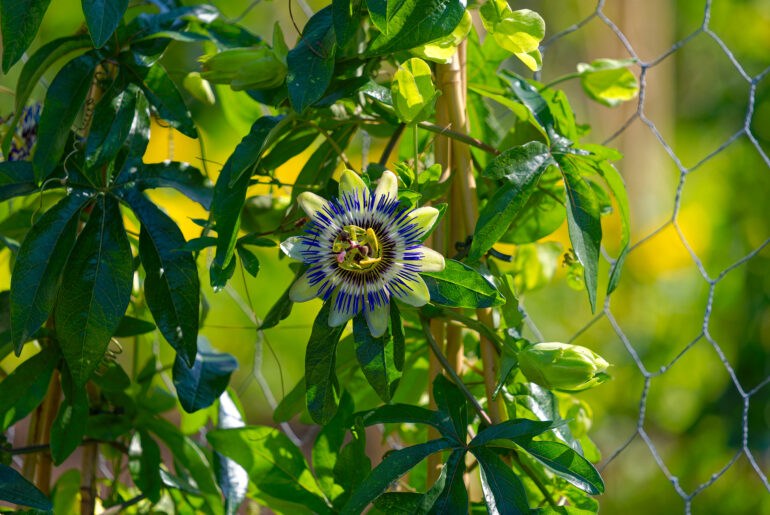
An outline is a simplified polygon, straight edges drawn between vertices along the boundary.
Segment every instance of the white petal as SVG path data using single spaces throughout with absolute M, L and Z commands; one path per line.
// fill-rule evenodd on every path
M 340 326 L 345 324 L 361 310 L 361 303 L 356 304 L 354 299 L 351 298 L 349 304 L 346 298 L 342 305 L 338 307 L 337 304 L 338 297 L 343 294 L 341 287 L 334 294 L 331 299 L 332 305 L 329 315 L 329 327 L 335 327 Z
M 366 185 L 357 173 L 351 170 L 345 169 L 340 176 L 339 189 L 339 194 L 340 200 L 346 196 L 356 198 L 362 203 L 362 199 L 369 196 L 369 191 Z
M 303 238 L 298 236 L 293 236 L 288 238 L 280 244 L 281 250 L 289 257 L 297 261 L 305 261 L 306 257 L 303 255 L 303 251 L 307 251 L 310 247 L 304 243 Z
M 442 271 L 445 267 L 445 260 L 443 255 L 432 249 L 423 246 L 418 250 L 421 254 L 421 259 L 417 264 L 420 272 L 437 272 Z
M 417 223 L 424 233 L 430 230 L 437 220 L 439 215 L 439 211 L 432 207 L 420 207 L 420 208 L 413 210 L 409 215 L 413 222 Z
M 391 291 L 399 300 L 409 305 L 416 307 L 420 307 L 428 303 L 430 299 L 430 294 L 426 285 L 422 278 L 418 275 L 414 275 L 414 278 L 404 281 L 406 286 L 400 284 L 396 285 L 391 282 Z
M 328 202 L 325 199 L 314 193 L 310 192 L 303 192 L 297 196 L 297 201 L 299 205 L 309 217 L 313 217 L 317 211 L 322 211 Z
M 375 306 L 371 309 L 365 310 L 365 316 L 370 332 L 373 337 L 379 337 L 383 335 L 388 328 L 390 311 L 389 302 L 378 306 Z
M 324 281 L 320 281 L 312 286 L 308 277 L 309 272 L 305 272 L 291 287 L 289 293 L 290 299 L 294 302 L 304 302 L 315 298 L 318 294 L 320 288 Z
M 398 184 L 396 175 L 393 172 L 385 170 L 382 175 L 375 191 L 375 197 L 385 196 L 393 200 L 397 199 L 398 193 Z

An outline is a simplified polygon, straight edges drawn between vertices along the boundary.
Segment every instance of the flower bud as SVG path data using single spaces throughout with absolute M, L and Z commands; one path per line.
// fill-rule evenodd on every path
M 200 72 L 189 72 L 183 80 L 183 85 L 185 88 L 193 97 L 202 102 L 211 105 L 215 104 L 215 98 L 210 83 L 206 80 L 202 78 Z
M 554 342 L 532 344 L 518 354 L 519 366 L 522 372 L 528 380 L 548 389 L 570 391 L 581 391 L 597 385 L 607 380 L 609 376 L 605 372 L 609 365 L 602 357 L 585 347 Z
M 271 89 L 280 86 L 283 82 L 287 73 L 287 65 L 272 49 L 262 48 L 263 51 L 259 57 L 243 65 L 235 74 L 230 84 L 233 90 L 258 90 Z

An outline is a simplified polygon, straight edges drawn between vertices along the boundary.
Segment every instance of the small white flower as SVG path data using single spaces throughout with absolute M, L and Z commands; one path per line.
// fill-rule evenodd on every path
M 430 206 L 409 210 L 398 201 L 397 178 L 391 171 L 384 172 L 375 191 L 371 193 L 365 184 L 355 172 L 347 170 L 341 174 L 338 199 L 327 200 L 311 192 L 304 192 L 298 196 L 298 203 L 310 218 L 304 235 L 290 238 L 282 243 L 281 249 L 292 258 L 310 265 L 306 273 L 295 282 L 290 291 L 291 301 L 302 302 L 318 297 L 332 302 L 328 325 L 341 326 L 363 310 L 371 335 L 379 337 L 388 329 L 391 295 L 404 303 L 417 307 L 426 304 L 430 298 L 427 286 L 418 273 L 440 271 L 445 267 L 444 257 L 435 251 L 421 245 L 421 240 L 437 220 L 439 212 Z

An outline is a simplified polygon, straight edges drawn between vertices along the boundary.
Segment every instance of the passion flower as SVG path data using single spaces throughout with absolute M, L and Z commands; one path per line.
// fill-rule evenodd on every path
M 341 326 L 363 310 L 371 334 L 378 338 L 388 329 L 391 297 L 418 308 L 430 300 L 428 288 L 419 273 L 444 270 L 444 256 L 420 243 L 437 220 L 439 212 L 430 206 L 411 210 L 398 201 L 397 176 L 385 170 L 373 194 L 355 172 L 346 169 L 340 179 L 339 198 L 327 200 L 311 192 L 304 192 L 298 196 L 298 203 L 310 219 L 305 225 L 305 234 L 287 239 L 281 246 L 284 253 L 311 266 L 290 288 L 290 299 L 295 302 L 303 302 L 318 297 L 331 302 L 329 327 Z

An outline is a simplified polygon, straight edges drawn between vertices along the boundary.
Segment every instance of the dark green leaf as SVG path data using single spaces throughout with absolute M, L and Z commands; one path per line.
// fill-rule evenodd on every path
M 123 64 L 129 79 L 141 88 L 150 104 L 154 107 L 160 118 L 164 120 L 172 127 L 178 130 L 187 136 L 193 138 L 197 138 L 197 130 L 188 109 L 183 100 L 179 91 L 164 69 L 160 64 L 155 64 L 149 67 L 136 65 L 136 64 L 124 59 Z
M 209 406 L 220 397 L 227 387 L 231 375 L 238 367 L 237 360 L 231 355 L 227 353 L 219 353 L 204 343 L 205 339 L 198 343 L 198 351 L 193 365 L 190 369 L 177 354 L 172 371 L 173 382 L 176 388 L 180 403 L 185 411 L 191 413 Z
M 564 194 L 562 187 L 549 188 L 543 187 L 535 190 L 521 209 L 514 217 L 507 231 L 499 240 L 504 243 L 511 243 L 519 245 L 535 242 L 546 236 L 550 235 L 560 227 L 566 217 L 566 211 L 563 200 Z
M 266 138 L 281 119 L 277 117 L 261 117 L 251 127 L 250 133 L 243 138 L 225 164 L 222 169 L 216 183 L 211 211 L 216 223 L 218 238 L 217 251 L 213 264 L 220 269 L 224 269 L 229 265 L 232 258 L 241 220 L 241 214 L 245 201 L 250 175 L 242 172 L 258 159 L 259 155 L 254 154 L 260 152 Z M 239 176 L 238 180 L 231 186 L 231 178 Z
M 455 515 L 467 515 L 469 499 L 463 476 L 465 469 L 465 449 L 454 449 L 443 467 L 440 475 L 436 482 L 424 496 L 416 514 Z
M 224 513 L 221 497 L 221 493 L 217 485 L 211 465 L 198 445 L 191 439 L 183 435 L 177 427 L 166 420 L 156 417 L 147 420 L 146 427 L 152 432 L 169 448 L 175 460 L 187 470 L 204 497 L 210 510 L 217 514 Z
M 515 475 L 510 466 L 503 462 L 501 458 L 485 447 L 477 447 L 470 450 L 478 461 L 480 466 L 481 482 L 484 499 L 490 515 L 528 515 L 530 511 L 525 491 L 520 479 Z
M 410 49 L 451 34 L 460 22 L 465 10 L 465 2 L 458 0 L 403 0 L 397 2 L 391 1 L 387 2 L 387 26 L 385 31 L 373 40 L 367 52 L 368 55 L 378 55 Z
M 540 441 L 531 441 L 521 445 L 529 454 L 554 473 L 576 487 L 593 495 L 604 493 L 604 484 L 602 478 L 591 463 L 567 445 L 560 442 Z
M 144 495 L 153 503 L 158 502 L 160 495 L 161 480 L 160 471 L 161 458 L 160 449 L 157 443 L 146 431 L 141 430 L 134 433 L 129 446 L 129 461 L 128 465 L 131 476 L 135 484 Z
M 431 297 L 431 302 L 442 305 L 453 307 L 482 308 L 497 306 L 504 304 L 505 300 L 497 289 L 478 272 L 462 263 L 447 258 L 445 269 L 440 272 L 430 272 L 421 274 L 429 290 Z
M 34 173 L 32 163 L 25 161 L 4 161 L 0 163 L 0 202 L 4 201 L 17 196 L 27 195 L 37 190 L 34 178 Z
M 377 513 L 384 513 L 388 515 L 414 515 L 419 507 L 421 501 L 424 497 L 422 493 L 408 492 L 385 492 L 373 501 L 374 507 L 381 511 Z
M 341 47 L 345 45 L 354 32 L 358 27 L 357 21 L 358 12 L 361 5 L 361 0 L 333 0 L 332 5 L 332 15 L 334 30 L 336 37 L 337 45 Z
M 237 245 L 236 248 L 239 257 L 243 266 L 248 273 L 254 277 L 257 277 L 260 268 L 260 264 L 258 258 L 250 251 L 241 245 Z
M 564 424 L 564 422 L 538 421 L 523 419 L 512 419 L 486 428 L 478 433 L 471 441 L 469 445 L 471 448 L 482 446 L 493 440 L 500 439 L 511 439 L 518 443 L 527 441 L 544 432 Z
M 85 228 L 79 236 L 66 265 L 67 273 L 63 275 L 54 315 L 57 335 L 65 358 L 69 366 L 75 386 L 82 387 L 98 366 L 117 327 L 124 315 L 130 299 L 133 277 L 133 261 L 131 249 L 123 225 L 122 217 L 117 201 L 111 197 L 101 197 L 95 204 Z
M 366 379 L 382 400 L 387 403 L 391 401 L 400 380 L 402 369 L 396 365 L 394 351 L 395 346 L 389 328 L 381 337 L 375 338 L 371 334 L 363 312 L 355 316 L 353 320 L 353 330 L 356 355 Z
M 173 188 L 199 204 L 208 210 L 211 206 L 213 191 L 207 178 L 196 168 L 185 162 L 167 161 L 156 163 L 144 164 L 138 159 L 133 159 L 125 166 L 115 184 L 123 185 L 129 187 L 135 184 L 141 190 L 149 188 Z
M 113 336 L 119 338 L 130 337 L 148 333 L 154 331 L 156 327 L 152 322 L 126 315 L 121 320 Z
M 288 437 L 276 429 L 262 426 L 249 426 L 241 428 L 227 429 L 211 431 L 206 435 L 214 450 L 236 461 L 247 471 L 252 482 L 263 492 L 274 497 L 303 505 L 320 514 L 328 514 L 333 513 L 323 499 L 323 495 L 316 484 L 309 469 L 306 461 L 300 450 L 290 441 Z
M 271 308 L 263 320 L 259 330 L 267 329 L 275 326 L 281 321 L 288 317 L 291 312 L 294 302 L 290 299 L 289 294 L 292 284 L 289 285 L 281 296 Z M 299 268 L 295 276 L 295 282 L 307 270 L 308 266 L 303 264 Z
M 460 443 L 465 444 L 467 439 L 467 432 L 468 420 L 467 405 L 465 396 L 454 383 L 453 383 L 442 374 L 439 374 L 434 381 L 433 386 L 433 394 L 436 405 L 439 412 L 445 412 L 449 414 L 451 422 L 455 430 L 454 437 Z
M 399 309 L 395 302 L 390 302 L 390 328 L 393 339 L 393 344 L 394 364 L 398 370 L 403 370 L 405 358 L 405 333 Z
M 0 5 L 0 34 L 2 34 L 2 43 L 3 51 L 2 68 L 4 75 L 20 59 L 35 37 L 41 24 L 50 0 L 1 0 Z
M 309 342 L 306 349 L 305 364 L 306 400 L 309 413 L 315 422 L 322 425 L 328 423 L 337 411 L 338 397 L 338 387 L 336 373 L 336 348 L 346 324 L 335 327 L 329 327 L 328 322 L 332 301 L 326 302 L 314 321 Z
M 297 113 L 301 113 L 322 97 L 330 82 L 334 71 L 334 56 L 336 45 L 334 29 L 332 19 L 332 6 L 328 6 L 314 14 L 307 23 L 302 32 L 303 37 L 296 47 L 289 52 L 287 57 L 288 73 L 286 77 L 291 105 Z
M 341 514 L 346 515 L 356 515 L 361 513 L 367 505 L 386 490 L 388 486 L 410 470 L 430 455 L 451 447 L 455 444 L 445 439 L 435 439 L 427 442 L 395 451 L 387 457 L 367 476 L 342 509 Z
M 38 353 L 21 364 L 12 372 L 0 382 L 0 421 L 2 432 L 6 431 L 9 427 L 26 416 L 34 410 L 46 395 L 54 368 L 59 360 L 60 355 L 57 348 L 53 346 L 48 346 Z
M 82 8 L 91 37 L 96 48 L 102 47 L 113 34 L 124 14 L 128 5 L 128 0 L 82 0 Z
M 140 93 L 134 84 L 130 84 L 124 90 L 120 82 L 115 82 L 110 90 L 102 98 L 95 107 L 91 127 L 86 144 L 85 162 L 87 167 L 92 167 L 103 164 L 112 159 L 128 138 L 135 116 L 137 97 Z
M 368 426 L 381 423 L 401 423 L 424 424 L 429 425 L 437 429 L 443 437 L 453 440 L 460 445 L 465 441 L 460 441 L 454 428 L 452 420 L 447 412 L 439 412 L 420 407 L 407 404 L 393 404 L 391 405 L 383 405 L 371 411 L 362 413 L 364 424 Z
M 12 339 L 17 355 L 20 351 L 22 346 L 44 323 L 54 307 L 60 277 L 74 244 L 78 228 L 78 215 L 82 207 L 91 198 L 87 193 L 77 192 L 62 199 L 42 216 L 27 234 L 18 252 L 11 281 L 10 307 Z
M 82 441 L 85 431 L 89 414 L 88 397 L 84 388 L 75 388 L 68 369 L 63 369 L 61 375 L 61 387 L 64 394 L 64 399 L 52 424 L 50 435 L 50 449 L 54 464 L 58 466 L 75 451 Z
M 253 233 L 240 237 L 237 244 L 244 245 L 251 245 L 261 247 L 273 247 L 277 246 L 276 242 L 268 238 L 260 237 Z
M 184 237 L 177 225 L 142 194 L 135 190 L 129 190 L 124 197 L 141 223 L 139 243 L 139 252 L 146 275 L 144 286 L 147 304 L 162 334 L 187 364 L 192 364 L 195 359 L 199 319 L 199 308 L 200 290 L 196 264 L 190 252 L 177 251 L 185 244 Z
M 555 436 L 567 444 L 582 455 L 583 451 L 580 442 L 573 435 L 568 424 L 564 423 L 559 411 L 558 399 L 554 393 L 534 383 L 528 383 L 522 386 L 523 394 L 516 394 L 516 400 L 522 404 L 534 414 L 540 421 L 553 421 L 554 426 L 553 431 Z
M 28 481 L 14 469 L 4 464 L 0 464 L 0 500 L 19 505 L 27 506 L 38 509 L 48 511 L 52 509 L 53 505 L 49 499 L 34 485 Z
M 533 115 L 535 119 L 546 132 L 551 147 L 560 147 L 567 146 L 571 143 L 556 132 L 554 125 L 554 119 L 546 101 L 540 94 L 535 87 L 523 79 L 515 76 L 506 75 L 506 78 L 511 85 L 514 93 Z
M 568 227 L 571 242 L 579 261 L 584 266 L 584 277 L 592 312 L 595 311 L 598 273 L 598 264 L 602 234 L 599 208 L 599 204 L 593 191 L 580 175 L 574 160 L 580 158 L 570 155 L 561 155 L 556 158 L 561 168 L 566 190 Z
M 149 102 L 143 94 L 137 96 L 134 120 L 129 135 L 127 143 L 130 156 L 141 158 L 144 154 L 148 145 L 150 137 L 151 116 Z
M 301 412 L 305 407 L 305 381 L 303 377 L 284 397 L 279 403 L 273 413 L 273 420 L 278 423 L 288 421 L 295 415 Z
M 345 504 L 357 487 L 361 484 L 363 480 L 371 471 L 371 461 L 367 455 L 366 444 L 366 430 L 358 417 L 351 432 L 353 439 L 340 451 L 333 473 L 335 482 L 343 489 L 343 493 L 336 496 L 333 500 L 334 507 L 339 509 Z
M 97 57 L 89 53 L 74 59 L 66 64 L 56 75 L 47 92 L 37 131 L 38 138 L 36 148 L 46 150 L 42 152 L 35 152 L 33 160 L 35 171 L 35 178 L 37 182 L 47 178 L 59 162 L 62 155 L 73 124 L 86 98 L 92 83 L 93 76 L 99 61 Z
M 339 487 L 335 488 L 334 470 L 337 464 L 342 446 L 351 423 L 354 409 L 353 401 L 349 393 L 343 392 L 340 398 L 339 408 L 334 416 L 320 431 L 314 443 L 311 454 L 313 471 L 319 486 L 328 499 L 332 500 L 341 493 Z
M 188 240 L 179 250 L 185 252 L 198 252 L 207 248 L 215 246 L 217 241 L 216 237 L 205 236 Z
M 306 162 L 299 174 L 295 182 L 295 186 L 292 190 L 292 201 L 295 200 L 298 194 L 320 184 L 326 184 L 331 178 L 337 167 L 339 160 L 339 155 L 335 150 L 328 140 L 324 140 L 322 144 L 317 148 Z M 353 135 L 356 131 L 356 125 L 336 129 L 330 133 L 330 137 L 337 143 L 338 147 L 343 149 L 347 147 Z
M 554 163 L 549 150 L 543 143 L 531 142 L 523 146 L 510 149 L 494 159 L 483 173 L 484 176 L 504 180 L 511 183 L 506 184 L 495 193 L 480 213 L 475 229 L 469 257 L 470 262 L 478 261 L 505 233 L 519 211 L 523 208 L 535 189 L 540 178 L 547 168 Z
M 247 471 L 233 460 L 218 453 L 214 453 L 217 480 L 225 498 L 225 510 L 228 515 L 235 515 L 247 492 L 249 479 Z M 219 397 L 217 429 L 226 429 L 244 427 L 245 425 L 241 411 L 236 403 L 237 397 L 231 391 L 227 391 Z
M 93 382 L 102 390 L 106 392 L 121 392 L 130 386 L 131 380 L 121 366 L 114 362 L 108 362 L 104 367 L 104 374 L 93 376 Z

